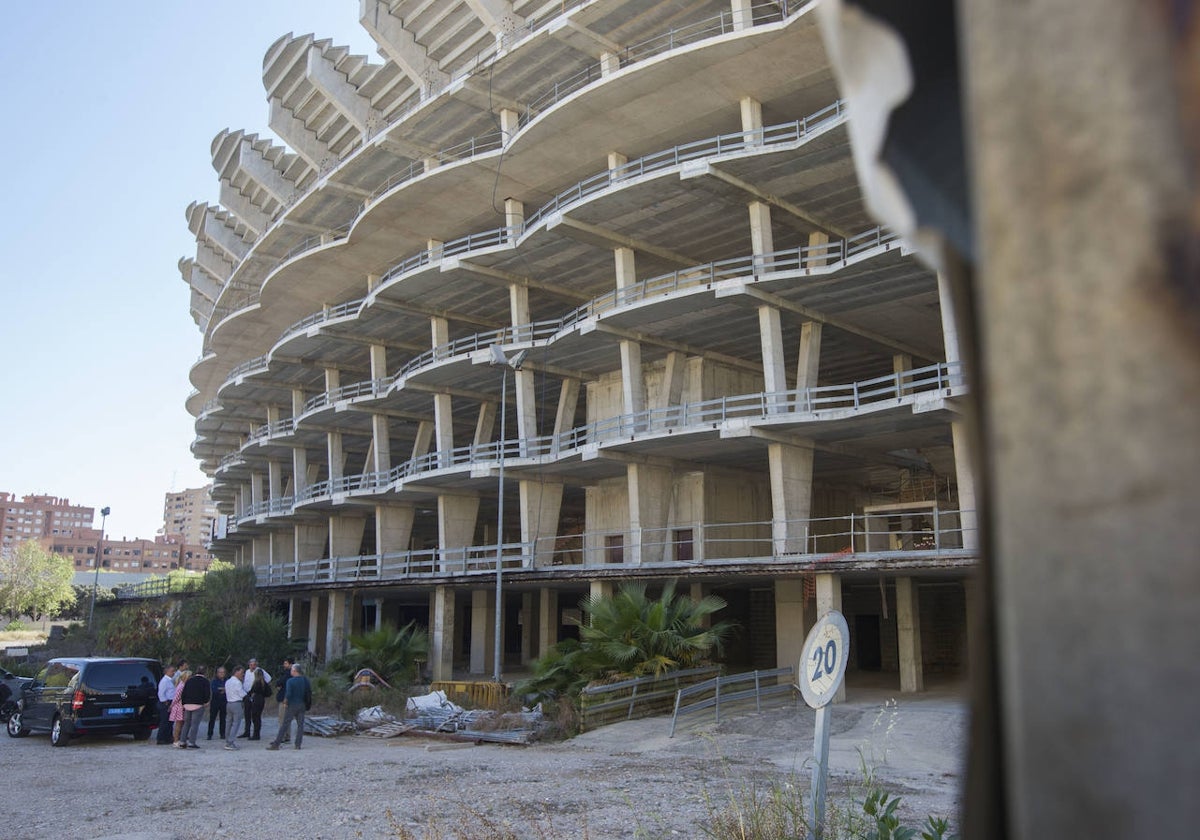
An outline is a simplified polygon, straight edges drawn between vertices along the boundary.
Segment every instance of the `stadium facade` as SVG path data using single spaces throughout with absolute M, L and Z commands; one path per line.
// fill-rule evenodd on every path
M 740 631 L 723 655 L 732 670 L 795 665 L 807 629 L 822 610 L 840 606 L 852 628 L 851 691 L 855 672 L 878 672 L 905 691 L 921 690 L 925 675 L 965 670 L 967 593 L 977 558 L 973 485 L 956 408 L 965 392 L 945 283 L 865 211 L 854 171 L 845 110 L 809 3 L 624 0 L 511 3 L 498 0 L 360 0 L 360 21 L 380 48 L 373 61 L 314 36 L 285 36 L 269 47 L 262 66 L 271 128 L 286 146 L 243 131 L 221 131 L 211 144 L 221 201 L 187 208 L 197 254 L 180 262 L 204 348 L 191 373 L 196 455 L 209 475 L 220 512 L 211 551 L 256 569 L 259 585 L 289 604 L 293 630 L 321 658 L 340 654 L 349 632 L 414 619 L 430 629 L 434 678 L 493 673 L 498 625 L 503 669 L 516 670 L 576 630 L 579 600 L 629 580 L 721 595 Z M 504 566 L 497 622 L 496 562 Z

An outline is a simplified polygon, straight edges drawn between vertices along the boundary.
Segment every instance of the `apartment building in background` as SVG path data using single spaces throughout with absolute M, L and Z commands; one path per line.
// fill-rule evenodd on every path
M 629 581 L 720 595 L 739 630 L 722 655 L 730 670 L 794 665 L 816 616 L 838 607 L 851 626 L 850 692 L 863 674 L 917 692 L 928 675 L 965 673 L 970 582 L 978 559 L 974 491 L 958 409 L 966 392 L 946 283 L 865 211 L 853 166 L 846 111 L 808 3 L 702 0 L 596 0 L 572 3 L 361 0 L 360 19 L 382 58 L 364 58 L 315 35 L 286 35 L 268 47 L 262 66 L 269 126 L 287 145 L 241 130 L 219 132 L 210 146 L 221 203 L 192 203 L 185 212 L 197 252 L 179 263 L 202 340 L 187 407 L 196 420 L 193 452 L 212 481 L 218 511 L 212 553 L 255 569 L 259 586 L 288 604 L 292 630 L 317 656 L 336 657 L 356 630 L 413 620 L 429 628 L 434 678 L 519 669 L 577 630 L 578 602 Z M 493 662 L 497 564 L 502 566 L 499 663 Z
M 163 526 L 161 534 L 165 536 L 180 535 L 185 543 L 192 545 L 206 545 L 211 537 L 213 524 L 217 516 L 217 509 L 210 496 L 211 484 L 202 487 L 168 492 L 164 495 Z
M 21 542 L 45 537 L 53 538 L 93 528 L 95 508 L 73 504 L 66 498 L 48 495 L 30 494 L 18 498 L 15 493 L 0 492 L 0 551 L 7 552 Z

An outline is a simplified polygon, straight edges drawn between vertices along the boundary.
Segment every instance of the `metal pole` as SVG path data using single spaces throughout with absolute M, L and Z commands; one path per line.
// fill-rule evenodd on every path
M 498 486 L 499 484 L 498 499 L 495 602 L 494 651 L 494 669 L 493 680 L 497 683 L 501 682 L 502 628 L 502 557 L 505 479 L 504 474 L 504 449 L 506 433 L 506 402 L 508 365 L 503 366 L 500 428 Z
M 94 627 L 94 611 L 98 586 L 98 579 L 104 540 L 104 535 L 106 524 L 106 519 L 110 512 L 110 507 L 105 507 L 101 509 L 102 523 L 101 533 L 94 564 L 95 569 L 94 574 L 94 581 L 89 612 L 89 619 L 88 626 L 90 632 Z
M 808 840 L 822 840 L 824 833 L 824 826 L 830 728 L 829 707 L 825 705 L 816 710 L 814 740 L 814 764 L 811 789 L 811 816 L 809 828 Z

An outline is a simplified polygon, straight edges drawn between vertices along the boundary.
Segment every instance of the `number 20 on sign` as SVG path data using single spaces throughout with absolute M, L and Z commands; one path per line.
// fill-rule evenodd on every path
M 843 682 L 849 656 L 849 634 L 847 622 L 841 612 L 831 611 L 820 618 L 807 636 L 799 663 L 799 687 L 807 704 L 816 710 L 814 740 L 812 794 L 809 840 L 822 840 L 828 768 L 830 725 L 828 706 Z

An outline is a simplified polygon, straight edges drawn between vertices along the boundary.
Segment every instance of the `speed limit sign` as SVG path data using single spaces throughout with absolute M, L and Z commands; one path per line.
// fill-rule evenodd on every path
M 820 618 L 807 636 L 799 664 L 799 688 L 807 704 L 814 709 L 822 708 L 831 701 L 844 680 L 849 656 L 849 634 L 847 622 L 840 612 L 832 611 Z

